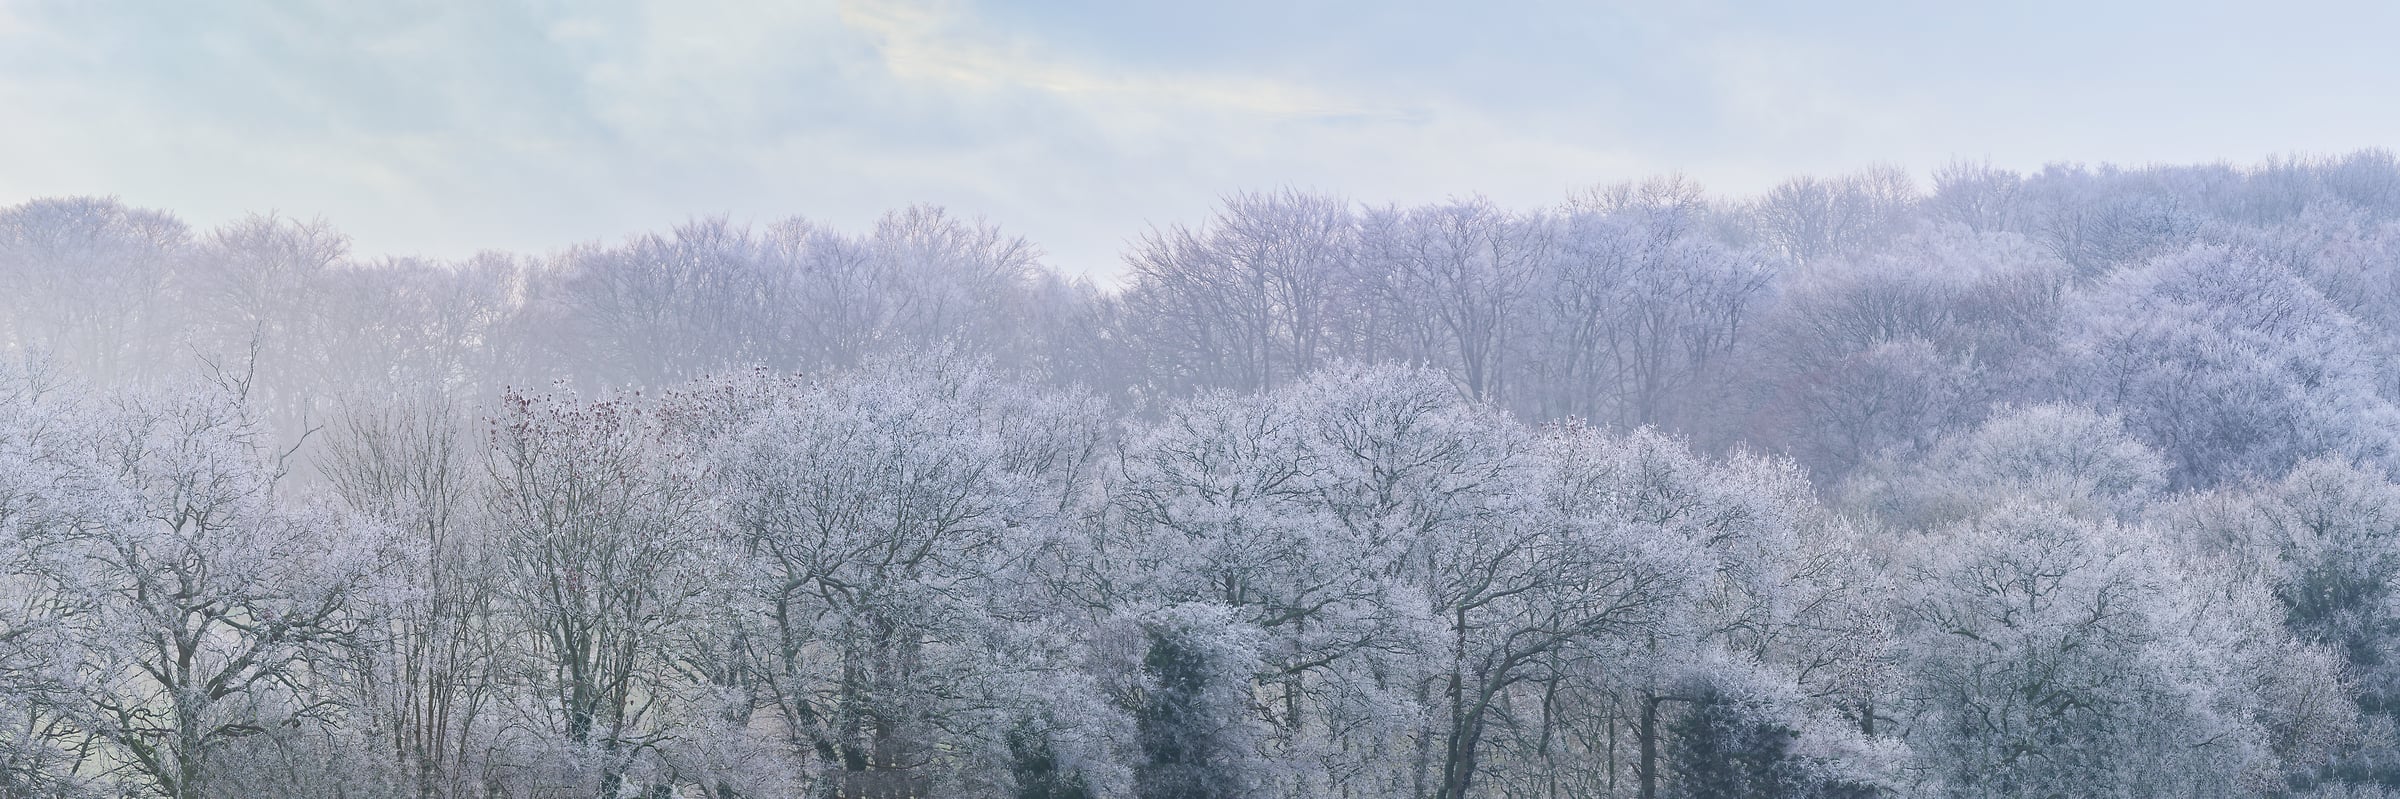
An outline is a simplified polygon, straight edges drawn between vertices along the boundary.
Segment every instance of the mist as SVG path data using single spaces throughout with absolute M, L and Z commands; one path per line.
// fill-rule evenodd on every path
M 933 799 L 1923 799 L 2400 796 L 2400 175 L 2378 9 L 2331 13 L 2027 11 L 1798 14 L 1726 7 L 1573 9 L 1536 3 L 1450 17 L 1397 8 L 1017 9 L 974 3 L 343 7 L 261 3 L 204 11 L 0 1 L 0 799 Z
M 264 214 L 205 229 L 106 197 L 45 197 L 0 210 L 5 367 L 0 505 L 7 612 L 0 630 L 0 760 L 10 796 L 1684 796 L 2363 795 L 2391 782 L 2398 570 L 2400 164 L 2383 150 L 2241 166 L 2056 167 L 2028 175 L 1973 162 L 1792 179 L 1759 196 L 1718 197 L 1675 175 L 1595 187 L 1552 207 L 1510 208 L 1479 197 L 1408 207 L 1292 190 L 1229 195 L 1209 217 L 1140 232 L 1116 288 L 1061 274 L 998 223 L 909 206 L 855 231 L 795 218 L 757 227 L 706 217 L 617 241 L 448 261 L 362 255 L 331 222 Z

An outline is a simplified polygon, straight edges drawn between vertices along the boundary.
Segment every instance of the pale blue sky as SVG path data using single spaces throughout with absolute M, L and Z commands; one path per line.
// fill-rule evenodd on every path
M 1039 243 L 1068 272 L 1114 273 L 1122 244 L 1150 224 L 1199 220 L 1223 193 L 1288 185 L 1404 204 L 1478 192 L 1517 207 L 1550 204 L 1578 187 L 1679 170 L 1724 193 L 1753 193 L 1786 176 L 1896 162 L 1921 174 L 1956 155 L 2029 170 L 2049 161 L 2234 161 L 2400 145 L 2400 4 L 2360 2 L 1521 2 L 917 2 L 909 0 L 759 4 L 710 0 L 566 2 L 88 2 L 0 0 L 0 205 L 51 194 L 113 194 L 208 226 L 252 210 L 324 216 L 352 235 L 359 253 L 461 256 L 485 247 L 539 253 L 721 212 L 757 224 L 796 214 L 857 229 L 885 209 L 920 200 L 988 218 Z

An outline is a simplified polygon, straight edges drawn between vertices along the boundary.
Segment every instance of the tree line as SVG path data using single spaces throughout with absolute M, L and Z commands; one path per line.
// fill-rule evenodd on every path
M 1230 196 L 1210 220 L 1153 229 L 1129 244 L 1119 285 L 1067 278 L 996 225 L 912 207 L 854 234 L 795 219 L 753 229 L 720 218 L 538 257 L 489 252 L 460 262 L 359 258 L 327 222 L 257 215 L 206 231 L 106 198 L 47 198 L 0 210 L 0 761 L 0 797 L 1392 797 L 2382 796 L 2400 787 L 2400 406 L 2400 161 L 2374 151 L 2246 166 L 2052 167 L 2029 175 L 1963 162 L 1934 171 L 1929 192 L 1899 169 L 1793 180 L 1754 198 L 1717 198 L 1676 177 L 1601 187 L 1546 209 L 1507 209 L 1476 197 L 1404 209 L 1291 191 Z

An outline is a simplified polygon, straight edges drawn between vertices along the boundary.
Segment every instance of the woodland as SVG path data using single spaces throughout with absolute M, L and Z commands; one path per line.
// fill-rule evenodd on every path
M 1229 195 L 1208 218 L 1138 232 L 1102 279 L 1069 275 L 999 224 L 922 206 L 894 210 L 867 230 L 703 218 L 618 241 L 446 261 L 358 254 L 330 221 L 258 214 L 207 229 L 109 197 L 50 197 L 0 209 L 0 798 L 1087 798 L 2400 797 L 2400 159 L 2374 151 L 2233 165 L 1880 168 L 1723 197 L 1676 176 L 1600 186 L 1538 209 L 1471 197 L 1409 207 L 1289 190 Z

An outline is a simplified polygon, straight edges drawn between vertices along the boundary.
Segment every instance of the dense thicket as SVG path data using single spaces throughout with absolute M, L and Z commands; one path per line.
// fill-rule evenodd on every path
M 206 231 L 105 198 L 38 199 L 0 213 L 0 797 L 1107 797 L 1657 797 L 2384 796 L 2400 787 L 2400 162 L 2377 151 L 2243 167 L 1939 169 L 1928 191 L 1899 170 L 1794 180 L 1753 199 L 1717 199 L 1676 178 L 1599 188 L 1550 209 L 1506 209 L 1476 198 L 1402 209 L 1292 192 L 1232 196 L 1209 221 L 1149 231 L 1129 245 L 1121 287 L 1066 279 L 994 226 L 913 207 L 856 234 L 793 220 L 753 229 L 718 219 L 538 258 L 491 252 L 459 263 L 358 258 L 328 223 L 261 216 Z

